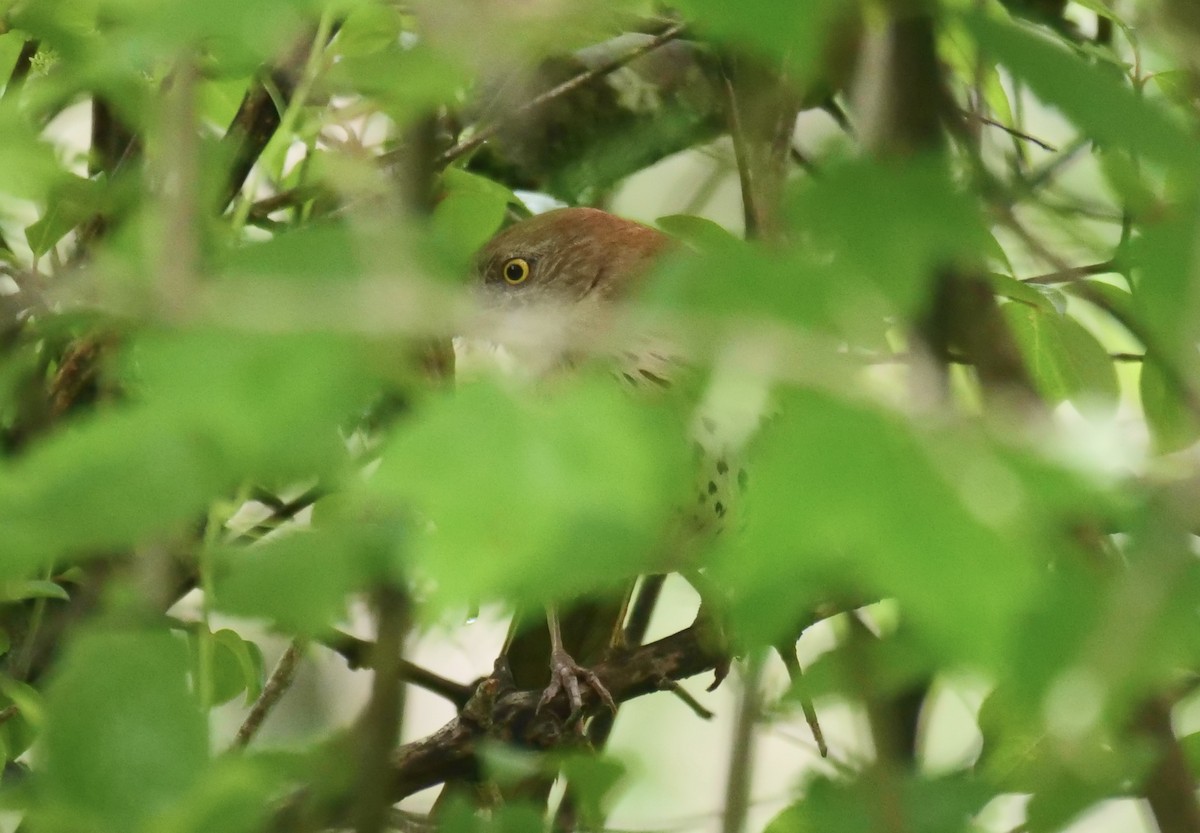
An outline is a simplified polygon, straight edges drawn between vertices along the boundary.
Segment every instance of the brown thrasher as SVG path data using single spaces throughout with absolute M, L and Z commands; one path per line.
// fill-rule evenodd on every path
M 612 322 L 615 311 L 673 242 L 661 231 L 591 208 L 564 208 L 539 215 L 510 226 L 487 243 L 476 257 L 476 274 L 489 308 L 534 313 L 527 321 L 545 325 L 545 338 L 556 342 L 548 350 L 545 341 L 535 338 L 513 348 L 520 363 L 522 345 L 542 373 L 568 363 L 572 348 L 599 338 Z M 593 673 L 575 662 L 574 655 L 586 662 L 597 660 L 610 643 L 609 634 L 619 633 L 626 605 L 608 609 L 599 602 L 574 603 L 561 628 L 557 611 L 551 606 L 547 611 L 551 677 L 542 700 L 544 704 L 565 689 L 574 714 L 581 708 L 580 683 L 591 686 L 611 708 L 615 706 Z M 714 533 L 727 516 L 734 487 L 745 476 L 732 460 L 732 450 L 718 439 L 719 431 L 711 417 L 699 415 L 693 431 L 701 462 L 697 501 L 685 511 L 684 525 Z M 615 351 L 615 372 L 625 383 L 638 387 L 666 387 L 677 364 L 663 345 L 647 340 Z M 517 687 L 534 687 L 539 683 L 526 666 L 531 655 L 545 662 L 545 636 L 534 631 L 515 636 L 512 630 L 505 650 Z M 607 628 L 594 626 L 598 616 L 608 616 Z

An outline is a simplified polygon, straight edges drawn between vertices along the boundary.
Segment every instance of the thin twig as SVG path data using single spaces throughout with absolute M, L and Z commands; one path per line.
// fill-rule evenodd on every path
M 3 99 L 16 94 L 20 89 L 32 66 L 32 62 L 40 47 L 39 40 L 29 40 L 24 43 L 3 92 Z
M 1058 148 L 1039 138 L 1014 127 L 1007 125 L 1002 122 L 979 113 L 976 113 L 972 116 L 983 124 L 999 129 L 1015 137 L 1032 143 L 1042 148 L 1047 151 L 1057 153 Z
M 1110 259 L 1105 261 L 1051 272 L 1027 278 L 1020 279 L 1023 283 L 1032 284 L 1056 284 L 1073 282 L 1091 276 L 1113 272 L 1119 268 L 1115 260 Z
M 320 192 L 319 187 L 309 184 L 294 187 L 257 201 L 250 205 L 248 217 L 254 219 L 264 218 L 277 211 L 299 205 L 316 197 Z
M 276 134 L 288 138 L 293 133 L 301 112 L 306 105 L 313 87 L 323 67 L 325 47 L 337 31 L 338 25 L 331 11 L 327 10 L 321 16 L 309 50 L 283 112 L 279 113 L 268 140 Z M 236 233 L 244 226 L 251 206 L 251 195 L 247 194 L 234 208 L 231 226 Z M 223 196 L 228 198 L 225 206 L 242 190 L 240 185 L 237 192 Z M 252 171 L 249 167 L 243 177 L 243 183 L 249 179 Z M 265 148 L 265 144 L 254 157 L 254 162 Z M 253 191 L 253 183 L 247 191 Z M 260 173 L 260 169 L 254 172 L 256 176 Z
M 15 704 L 7 706 L 3 709 L 0 709 L 0 725 L 2 725 L 8 721 L 16 717 L 21 713 L 19 709 Z
M 247 746 L 259 730 L 269 714 L 292 684 L 298 664 L 303 652 L 303 643 L 299 640 L 294 640 L 288 646 L 272 671 L 262 691 L 235 735 L 231 748 L 240 749 Z
M 722 833 L 744 833 L 750 803 L 755 727 L 759 713 L 759 691 L 763 669 L 762 656 L 753 656 L 745 665 L 745 672 L 737 717 L 735 722 L 726 788 L 725 808 L 722 821 Z
M 471 138 L 461 141 L 441 154 L 436 160 L 438 168 L 444 167 L 477 148 L 493 137 L 507 124 L 524 116 L 534 110 L 622 67 L 680 37 L 687 26 L 683 23 L 676 23 L 645 43 L 616 58 L 600 64 L 552 88 L 513 110 L 503 118 L 478 130 Z M 391 163 L 404 153 L 402 149 L 381 155 L 380 160 L 385 163 Z
M 665 679 L 659 684 L 662 690 L 671 692 L 694 712 L 700 718 L 706 720 L 712 720 L 716 714 L 702 704 L 678 682 L 670 679 Z
M 737 98 L 729 73 L 725 72 L 722 77 L 725 95 L 730 136 L 733 143 L 742 198 L 745 229 L 745 238 L 750 239 L 759 238 L 763 227 L 761 210 L 758 202 L 745 135 L 740 116 Z
M 474 690 L 473 686 L 465 685 L 443 677 L 410 661 L 401 659 L 398 666 L 398 671 L 406 683 L 418 687 L 447 699 L 460 709 L 468 702 Z M 337 631 L 335 636 L 321 639 L 320 643 L 344 658 L 352 670 L 371 667 L 371 658 L 374 650 L 373 643 Z
M 359 747 L 356 798 L 352 812 L 357 833 L 382 833 L 387 827 L 390 811 L 394 800 L 391 796 L 391 757 L 399 737 L 404 706 L 404 689 L 399 663 L 410 623 L 410 608 L 407 592 L 397 584 L 382 584 L 374 594 L 378 631 L 372 658 L 374 671 L 371 696 L 358 729 Z
M 162 179 L 174 186 L 162 195 L 165 230 L 160 249 L 158 300 L 161 312 L 171 319 L 185 315 L 197 286 L 200 255 L 198 202 L 200 198 L 199 142 L 196 97 L 199 74 L 196 56 L 189 54 L 180 60 L 161 115 L 161 128 L 165 137 L 160 159 Z
M 799 699 L 804 716 L 815 741 L 821 757 L 826 759 L 830 753 L 811 697 L 806 689 L 803 674 L 795 645 L 782 644 L 776 647 L 784 663 L 793 687 Z

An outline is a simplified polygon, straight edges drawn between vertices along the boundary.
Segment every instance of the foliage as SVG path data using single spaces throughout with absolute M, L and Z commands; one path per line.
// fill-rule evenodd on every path
M 652 3 L 397 3 L 390 0 L 8 0 L 0 8 L 0 472 L 0 800 L 32 831 L 264 830 L 403 827 L 391 804 L 428 785 L 448 784 L 438 825 L 452 831 L 543 829 L 545 780 L 565 773 L 559 826 L 599 829 L 632 769 L 604 754 L 605 718 L 591 709 L 589 752 L 554 707 L 534 720 L 536 694 L 454 684 L 399 660 L 406 639 L 458 627 L 466 606 L 508 611 L 609 593 L 638 576 L 682 568 L 704 592 L 707 622 L 597 667 L 620 700 L 720 665 L 725 649 L 754 666 L 824 620 L 835 642 L 778 703 L 849 704 L 866 716 L 874 754 L 804 778 L 769 831 L 978 828 L 989 801 L 1029 793 L 1026 830 L 1056 831 L 1109 797 L 1146 796 L 1161 830 L 1197 829 L 1196 738 L 1171 728 L 1192 698 L 1200 660 L 1195 447 L 1200 438 L 1200 20 L 1188 0 L 813 2 L 686 0 L 666 19 Z M 660 396 L 631 395 L 613 382 L 603 355 L 537 384 L 488 374 L 450 384 L 449 338 L 472 328 L 471 254 L 538 193 L 600 205 L 658 160 L 678 152 L 739 174 L 744 227 L 716 225 L 709 202 L 676 199 L 659 226 L 680 240 L 636 299 L 637 313 L 672 331 L 689 357 L 689 376 Z M 264 671 L 270 631 L 310 658 L 331 651 L 376 671 L 370 701 L 351 729 L 325 726 L 289 755 L 245 745 L 288 684 L 291 670 Z M 700 401 L 742 411 L 767 410 L 743 451 L 749 486 L 735 523 L 713 540 L 680 536 L 680 508 L 690 499 L 689 429 Z M 967 676 L 985 687 L 979 755 L 947 773 L 923 768 L 929 688 Z M 397 675 L 449 697 L 460 716 L 432 740 L 401 745 L 393 719 L 405 702 Z M 374 641 L 353 640 L 340 630 L 364 599 L 378 627 Z M 731 776 L 725 829 L 746 828 L 746 796 Z M 213 717 L 247 717 L 237 749 Z M 567 70 L 579 86 L 546 92 Z

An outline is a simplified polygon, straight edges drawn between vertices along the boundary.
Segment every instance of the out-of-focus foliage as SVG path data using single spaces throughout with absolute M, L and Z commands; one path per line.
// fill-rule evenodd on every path
M 339 0 L 9 0 L 0 3 L 0 758 L 0 802 L 36 831 L 276 830 L 298 794 L 368 831 L 370 804 L 425 787 L 400 770 L 417 758 L 372 756 L 369 730 L 396 702 L 381 681 L 353 730 L 322 726 L 295 755 L 232 751 L 210 718 L 270 701 L 264 633 L 386 669 L 387 656 L 349 650 L 338 632 L 365 600 L 404 637 L 454 628 L 471 605 L 524 610 L 618 590 L 637 576 L 673 568 L 692 574 L 732 651 L 748 657 L 793 644 L 808 625 L 828 618 L 834 643 L 787 696 L 864 709 L 875 755 L 805 779 L 768 831 L 962 831 L 998 796 L 1030 794 L 1024 830 L 1055 831 L 1107 798 L 1146 795 L 1162 829 L 1199 817 L 1193 786 L 1200 744 L 1170 731 L 1200 671 L 1200 572 L 1196 560 L 1200 369 L 1200 22 L 1186 0 L 1056 2 L 680 0 L 670 14 L 650 3 Z M 702 177 L 689 175 L 658 226 L 679 239 L 633 304 L 690 357 L 673 391 L 627 392 L 590 344 L 569 344 L 572 371 L 453 380 L 448 341 L 478 325 L 470 278 L 475 249 L 534 205 L 529 190 L 601 204 L 662 157 L 687 150 L 742 183 L 746 228 L 717 226 Z M 528 759 L 491 747 L 436 820 L 449 833 L 518 833 L 544 829 L 544 808 L 523 800 L 561 771 L 569 784 L 559 823 L 597 830 L 635 770 L 587 751 Z M 720 535 L 689 534 L 695 472 L 688 452 L 699 403 L 754 417 L 742 450 L 746 492 Z M 936 775 L 924 769 L 914 702 L 934 683 L 968 675 L 986 688 L 977 757 Z M 546 93 L 565 74 L 581 86 Z

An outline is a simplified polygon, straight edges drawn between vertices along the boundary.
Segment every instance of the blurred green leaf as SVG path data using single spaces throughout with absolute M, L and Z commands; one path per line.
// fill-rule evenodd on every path
M 1019 303 L 1007 303 L 1001 309 L 1040 393 L 1053 403 L 1069 400 L 1084 409 L 1101 405 L 1107 412 L 1116 406 L 1119 395 L 1119 386 L 1113 362 L 1104 348 L 1093 335 L 1072 318 Z
M 410 502 L 429 532 L 421 539 L 422 567 L 436 584 L 444 604 L 499 597 L 534 602 L 595 590 L 629 578 L 645 569 L 656 555 L 655 546 L 683 485 L 684 429 L 670 423 L 660 409 L 625 394 L 610 378 L 586 378 L 544 389 L 510 392 L 490 384 L 471 384 L 435 402 L 398 427 L 368 485 L 371 491 L 401 504 Z
M 221 757 L 201 775 L 194 787 L 155 821 L 154 833 L 255 833 L 264 829 L 277 809 L 276 803 L 281 791 L 295 778 L 294 767 L 283 766 L 278 756 L 242 755 Z
M 690 215 L 677 214 L 657 218 L 655 222 L 659 228 L 701 252 L 717 250 L 728 247 L 731 243 L 736 244 L 737 238 L 722 226 L 706 218 Z
M 738 635 L 754 644 L 772 644 L 808 619 L 815 605 L 830 598 L 897 598 L 905 619 L 943 660 L 995 658 L 1012 635 L 1045 543 L 1035 507 L 1083 500 L 1066 479 L 1050 479 L 1042 469 L 1023 470 L 975 437 L 946 434 L 936 440 L 892 415 L 816 392 L 796 390 L 781 400 L 780 413 L 764 430 L 748 462 L 747 523 L 743 536 L 728 540 L 712 569 L 715 582 L 730 591 Z M 1052 484 L 1061 494 L 1041 496 Z
M 823 68 L 819 63 L 831 32 L 839 33 L 839 24 L 853 19 L 857 5 L 833 0 L 816 0 L 783 6 L 769 0 L 752 0 L 736 4 L 725 3 L 720 0 L 682 0 L 677 6 L 683 17 L 699 29 L 722 39 L 779 55 L 787 55 L 796 77 L 808 81 Z
M 448 262 L 448 269 L 454 274 L 465 274 L 471 255 L 496 233 L 504 219 L 508 204 L 520 202 L 510 189 L 484 177 L 462 170 L 450 168 L 443 176 L 444 194 L 434 209 L 432 224 L 435 244 Z
M 357 4 L 346 17 L 338 33 L 335 47 L 340 56 L 355 57 L 382 52 L 396 45 L 404 28 L 402 9 L 380 3 L 367 2 Z
M 819 179 L 805 181 L 792 198 L 788 212 L 797 229 L 811 236 L 814 243 L 851 274 L 842 277 L 842 283 L 851 276 L 858 285 L 845 288 L 847 294 L 857 288 L 869 302 L 868 290 L 881 294 L 898 314 L 914 314 L 926 300 L 928 286 L 938 271 L 962 263 L 972 263 L 996 244 L 982 221 L 976 200 L 954 183 L 945 167 L 932 157 L 901 166 L 865 160 L 846 161 L 828 166 Z
M 135 403 L 98 414 L 58 433 L 0 470 L 0 514 L 6 516 L 9 554 L 0 567 L 0 575 L 17 576 L 52 554 L 128 546 L 154 533 L 162 534 L 199 515 L 208 501 L 248 480 L 271 484 L 332 474 L 348 461 L 340 430 L 362 411 L 373 388 L 370 364 L 354 342 L 323 335 L 269 336 L 198 330 L 190 332 L 145 334 L 124 352 L 124 378 L 136 392 Z
M 12 707 L 17 708 L 17 713 L 0 724 L 0 743 L 6 757 L 2 760 L 13 760 L 25 753 L 35 741 L 44 722 L 44 710 L 41 692 L 29 685 L 9 678 L 2 678 L 0 682 L 0 710 Z
M 211 664 L 207 667 L 210 687 L 207 692 L 213 706 L 227 703 L 244 692 L 247 704 L 252 703 L 261 692 L 264 677 L 263 656 L 257 644 L 244 639 L 234 630 L 222 629 L 210 634 L 204 632 L 201 627 L 188 633 L 189 652 L 193 679 L 200 680 L 202 671 L 205 667 L 201 660 L 201 651 L 211 650 Z
M 345 617 L 350 593 L 367 589 L 373 580 L 389 575 L 399 549 L 404 542 L 403 528 L 348 519 L 312 529 L 294 530 L 250 548 L 232 547 L 219 549 L 213 554 L 217 563 L 214 602 L 220 610 L 242 616 L 266 618 L 282 630 L 293 634 L 321 635 Z
M 1172 212 L 1155 222 L 1143 224 L 1140 236 L 1131 243 L 1131 259 L 1140 266 L 1134 274 L 1133 294 L 1138 321 L 1153 339 L 1153 346 L 1170 362 L 1190 362 L 1200 335 L 1200 284 L 1194 278 L 1200 259 L 1200 201 L 1190 198 L 1173 207 Z
M 1037 286 L 1022 282 L 1007 275 L 993 273 L 989 275 L 989 280 L 995 293 L 1000 296 L 1037 308 L 1048 313 L 1055 312 L 1055 306 L 1047 296 Z
M 120 833 L 139 830 L 157 816 L 171 809 L 194 785 L 208 761 L 208 727 L 188 684 L 188 665 L 184 643 L 164 633 L 145 631 L 95 631 L 81 635 L 67 652 L 47 697 L 47 720 L 43 735 L 44 767 L 39 770 L 40 796 L 37 816 L 39 829 L 110 831 Z
M 55 582 L 40 580 L 27 580 L 23 581 L 16 581 L 0 582 L 0 602 L 19 601 L 34 599 L 53 599 L 68 601 L 70 597 L 66 590 Z
M 992 796 L 988 786 L 965 775 L 960 774 L 939 779 L 926 778 L 901 775 L 891 802 L 881 801 L 877 781 L 869 778 L 850 784 L 817 778 L 808 785 L 804 799 L 793 804 L 768 823 L 764 833 L 855 833 L 859 831 L 885 829 L 895 818 L 903 818 L 908 829 L 925 833 L 957 833 L 970 828 L 969 821 Z
M 1142 363 L 1139 385 L 1142 406 L 1157 452 L 1164 453 L 1180 450 L 1189 446 L 1200 438 L 1200 417 L 1180 390 L 1178 372 L 1171 372 L 1164 368 L 1161 360 L 1152 353 L 1148 353 Z
M 45 253 L 74 228 L 88 219 L 97 211 L 101 203 L 101 188 L 98 182 L 77 177 L 71 177 L 63 180 L 52 190 L 48 198 L 49 204 L 40 219 L 25 229 L 26 239 L 35 256 L 39 257 Z
M 608 816 L 608 810 L 615 799 L 613 794 L 625 775 L 625 768 L 620 762 L 593 754 L 577 754 L 567 757 L 563 764 L 563 772 L 570 785 L 581 823 L 591 829 L 600 829 Z
M 66 178 L 66 174 L 60 166 L 50 145 L 45 142 L 17 109 L 12 100 L 5 100 L 0 103 L 0 134 L 5 138 L 0 144 L 0 193 L 37 202 L 45 202 L 54 185 Z
M 1149 78 L 1155 85 L 1172 103 L 1182 107 L 1193 107 L 1200 98 L 1200 94 L 1197 90 L 1191 74 L 1185 70 L 1169 70 L 1153 73 Z
M 397 45 L 387 50 L 367 54 L 346 56 L 333 66 L 328 73 L 329 82 L 337 87 L 370 96 L 398 121 L 405 123 L 437 107 L 454 102 L 456 95 L 469 83 L 469 77 L 451 52 L 435 50 L 421 43 L 404 50 Z
M 249 277 L 282 278 L 292 281 L 310 280 L 336 283 L 360 276 L 362 272 L 362 260 L 348 229 L 343 224 L 319 223 L 278 234 L 266 241 L 243 245 L 229 254 L 223 270 L 233 279 L 241 280 Z
M 1076 55 L 1023 27 L 996 21 L 982 14 L 970 12 L 963 17 L 964 22 L 983 46 L 1047 103 L 1055 107 L 1098 142 L 1118 146 L 1166 165 L 1195 173 L 1200 162 L 1200 156 L 1187 131 L 1160 107 L 1140 96 L 1112 75 L 1098 71 Z

